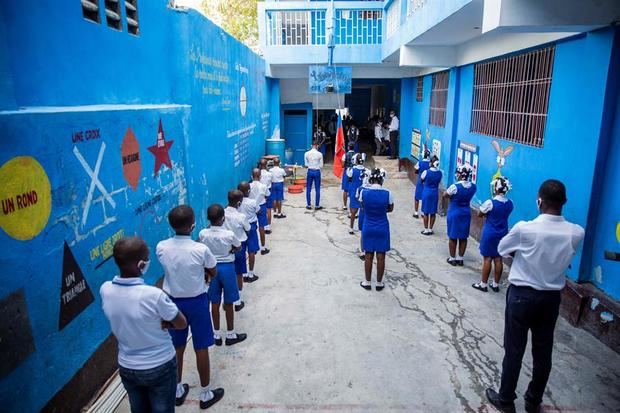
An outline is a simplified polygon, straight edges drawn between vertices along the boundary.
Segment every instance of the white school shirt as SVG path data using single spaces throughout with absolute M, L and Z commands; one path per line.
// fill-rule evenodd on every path
M 566 221 L 564 217 L 546 214 L 542 214 L 531 221 L 519 221 L 500 242 L 498 246 L 498 251 L 501 256 L 508 256 L 512 253 L 516 252 L 508 278 L 510 283 L 519 286 L 528 286 L 538 290 L 561 290 L 565 284 L 565 272 L 586 232 L 581 226 Z
M 399 129 L 399 120 L 397 116 L 393 116 L 395 117 L 392 117 L 389 125 L 389 131 L 398 131 Z
M 264 169 L 261 170 L 260 182 L 264 184 L 267 188 L 268 189 L 270 189 L 272 185 L 272 174 L 271 172 Z
M 170 321 L 176 318 L 179 311 L 177 307 L 164 292 L 158 288 L 146 284 L 142 278 L 123 278 L 116 276 L 113 280 L 104 282 L 100 289 L 103 311 L 110 323 L 112 332 L 118 341 L 118 362 L 121 367 L 136 370 L 143 370 L 155 368 L 175 358 L 175 351 L 169 333 L 161 328 L 161 320 Z
M 349 178 L 352 178 L 353 176 L 353 170 L 354 168 L 357 169 L 365 170 L 366 168 L 362 165 L 356 165 L 350 168 L 347 168 L 347 169 L 346 173 Z
M 383 138 L 383 129 L 381 125 L 376 125 L 374 129 L 375 140 L 376 139 L 382 140 Z
M 250 183 L 250 191 L 249 198 L 254 199 L 259 206 L 266 203 L 266 198 L 270 193 L 267 187 L 262 182 L 258 181 L 254 181 Z
M 274 166 L 271 170 L 270 172 L 272 176 L 272 182 L 275 183 L 279 183 L 284 182 L 284 180 L 286 176 L 286 171 L 282 168 L 278 166 Z
M 246 216 L 237 209 L 230 206 L 227 206 L 224 211 L 225 211 L 225 218 L 224 227 L 229 230 L 233 232 L 238 239 L 242 242 L 247 241 L 247 236 L 246 231 L 250 231 L 250 224 Z
M 245 215 L 248 220 L 250 224 L 257 222 L 257 214 L 260 210 L 260 206 L 256 202 L 255 200 L 248 197 L 244 197 L 240 206 L 238 210 Z
M 451 196 L 455 195 L 458 191 L 458 188 L 456 184 L 452 184 L 447 188 L 446 193 Z M 471 186 L 471 182 L 469 181 L 463 181 L 461 180 L 456 183 L 460 183 L 464 188 L 470 188 Z
M 209 248 L 215 257 L 218 263 L 230 263 L 234 262 L 235 257 L 232 251 L 232 247 L 239 248 L 241 244 L 240 240 L 236 237 L 234 233 L 222 226 L 211 226 L 211 227 L 201 230 L 199 234 L 199 240 Z
M 493 204 L 492 200 L 487 200 L 480 206 L 479 210 L 483 213 L 486 214 L 489 212 L 493 209 Z M 500 202 L 505 203 L 509 200 L 508 199 L 507 197 L 501 194 L 494 196 L 493 200 L 496 200 Z
M 308 169 L 320 170 L 323 166 L 323 154 L 314 148 L 304 153 L 304 157 L 305 165 Z
M 207 291 L 204 268 L 214 268 L 217 263 L 214 256 L 207 246 L 199 242 L 194 241 L 188 236 L 175 235 L 175 237 L 164 240 L 158 243 L 156 250 L 156 254 L 165 272 L 163 286 L 164 291 L 174 298 L 182 298 L 195 297 L 204 293 Z

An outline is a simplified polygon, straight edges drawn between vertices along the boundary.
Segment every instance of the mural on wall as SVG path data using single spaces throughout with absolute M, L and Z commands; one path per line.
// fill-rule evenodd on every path
M 131 128 L 128 127 L 121 145 L 121 157 L 123 168 L 123 174 L 127 182 L 134 192 L 136 191 L 141 173 L 141 161 L 140 156 L 139 143 L 134 134 Z
M 59 332 L 65 327 L 90 305 L 94 302 L 94 297 L 85 277 L 67 243 L 65 241 L 64 245 L 62 271 L 61 280 L 60 307 L 58 325 Z
M 344 67 L 311 65 L 309 68 L 309 72 L 308 93 L 313 94 L 322 94 L 329 93 L 350 94 L 352 91 L 352 67 Z
M 18 156 L 7 161 L 0 169 L 0 202 L 2 206 L 0 216 L 0 227 L 12 238 L 23 241 L 29 240 L 35 237 L 46 227 L 51 211 L 51 187 L 49 179 L 41 164 L 34 158 L 29 156 Z
M 500 145 L 497 141 L 493 140 L 491 143 L 497 153 L 496 161 L 498 168 L 496 172 L 492 177 L 492 180 L 495 180 L 497 177 L 502 176 L 502 169 L 506 163 L 506 158 L 511 154 L 514 149 L 514 146 L 509 146 L 504 149 L 502 149 Z M 491 193 L 493 196 L 493 189 L 491 183 Z
M 170 169 L 172 169 L 172 164 L 170 159 L 169 152 L 170 148 L 175 141 L 166 141 L 165 137 L 162 122 L 160 118 L 158 128 L 156 145 L 149 147 L 148 149 L 155 157 L 154 177 L 156 176 L 161 168 L 162 164 L 167 166 Z
M 415 129 L 412 129 L 411 142 L 411 157 L 415 159 L 416 161 L 419 157 L 421 152 L 421 131 L 418 129 L 413 128 Z
M 469 164 L 472 169 L 471 180 L 474 184 L 477 183 L 478 167 L 478 146 L 470 143 L 465 142 L 458 140 L 457 158 L 456 165 L 458 167 L 464 164 Z

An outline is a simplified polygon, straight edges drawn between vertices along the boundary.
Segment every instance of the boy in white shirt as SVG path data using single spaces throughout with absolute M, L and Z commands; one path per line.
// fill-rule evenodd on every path
M 247 242 L 248 260 L 248 265 L 249 269 L 248 273 L 243 276 L 245 282 L 250 283 L 256 281 L 259 277 L 254 273 L 255 259 L 256 254 L 260 249 L 257 231 L 258 220 L 257 215 L 260 211 L 260 208 L 254 199 L 249 198 L 250 190 L 250 185 L 247 181 L 243 181 L 238 185 L 238 189 L 243 195 L 243 199 L 238 209 L 242 213 L 246 216 L 250 225 L 250 229 L 247 233 L 248 238 Z
M 201 230 L 199 236 L 200 242 L 204 243 L 213 253 L 217 261 L 217 274 L 212 278 L 209 286 L 208 295 L 211 302 L 211 313 L 214 329 L 214 341 L 217 346 L 222 346 L 222 338 L 220 330 L 220 305 L 223 296 L 223 305 L 226 317 L 227 330 L 225 342 L 227 346 L 236 344 L 245 340 L 248 336 L 242 333 L 236 334 L 234 328 L 234 314 L 233 305 L 239 298 L 238 285 L 234 267 L 235 252 L 241 249 L 241 243 L 234 233 L 224 227 L 225 215 L 224 208 L 218 204 L 212 204 L 207 211 L 207 216 L 211 224 L 209 228 Z
M 225 220 L 224 225 L 228 230 L 232 231 L 241 243 L 241 247 L 239 251 L 235 252 L 235 258 L 234 263 L 239 291 L 239 298 L 235 303 L 235 311 L 239 311 L 244 308 L 244 303 L 241 299 L 241 294 L 243 287 L 243 276 L 247 271 L 246 257 L 247 249 L 247 233 L 251 228 L 248 220 L 246 216 L 238 210 L 243 200 L 243 193 L 238 190 L 232 190 L 228 192 L 228 206 L 224 209 L 225 215 Z
M 278 157 L 274 162 L 274 166 L 271 170 L 272 180 L 272 189 L 271 189 L 274 205 L 275 212 L 274 217 L 277 218 L 287 218 L 282 212 L 282 202 L 284 199 L 284 180 L 286 176 L 286 171 L 280 167 L 280 160 Z
M 196 356 L 196 362 L 202 388 L 200 396 L 200 407 L 205 409 L 220 400 L 224 393 L 223 389 L 210 390 L 210 365 L 208 348 L 214 344 L 212 324 L 209 314 L 209 300 L 207 296 L 206 273 L 212 277 L 216 275 L 216 259 L 205 245 L 192 240 L 190 236 L 195 227 L 195 216 L 192 207 L 181 205 L 172 209 L 168 215 L 169 223 L 176 233 L 175 237 L 159 242 L 156 249 L 157 256 L 164 270 L 163 289 L 184 314 L 192 331 L 192 340 Z M 188 327 L 181 330 L 169 330 L 176 351 L 177 359 L 177 407 L 183 403 L 189 391 L 189 385 L 182 382 L 183 359 L 188 335 Z
M 164 329 L 186 329 L 187 322 L 184 316 L 164 292 L 158 288 L 146 285 L 142 276 L 147 272 L 149 265 L 149 250 L 144 240 L 137 238 L 123 238 L 114 243 L 113 256 L 121 274 L 102 284 L 100 291 L 103 310 L 110 323 L 112 331 L 118 341 L 118 354 L 119 372 L 123 385 L 127 391 L 132 412 L 147 411 L 174 412 L 175 401 L 177 368 L 175 351 L 170 336 Z
M 250 190 L 249 197 L 255 200 L 260 208 L 258 215 L 257 213 L 259 231 L 261 246 L 261 255 L 269 254 L 270 250 L 266 248 L 265 243 L 266 245 L 265 235 L 268 224 L 267 213 L 266 200 L 270 193 L 267 187 L 261 181 L 260 183 L 261 171 L 256 167 L 252 172 L 252 181 L 250 184 Z
M 268 168 L 267 159 L 261 159 L 259 163 L 260 175 L 260 182 L 264 184 L 267 188 L 266 204 L 266 208 L 267 224 L 265 227 L 265 234 L 271 234 L 271 224 L 273 204 L 273 195 L 272 190 L 273 176 L 271 172 Z

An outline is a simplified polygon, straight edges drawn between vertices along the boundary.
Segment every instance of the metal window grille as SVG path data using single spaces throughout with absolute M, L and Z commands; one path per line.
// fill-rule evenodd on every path
M 269 11 L 266 16 L 267 20 L 267 44 L 279 46 L 286 45 L 294 45 L 325 44 L 325 10 L 316 11 L 304 10 L 299 11 Z
M 105 0 L 105 7 L 106 21 L 108 26 L 118 30 L 122 30 L 121 24 L 120 7 L 119 0 Z
M 139 35 L 139 30 L 137 0 L 125 0 L 124 3 L 125 3 L 126 17 L 128 28 L 128 32 L 135 35 Z
M 551 46 L 540 50 L 475 65 L 472 119 L 470 131 L 536 147 L 542 147 L 547 114 L 550 86 L 551 84 L 555 46 Z
M 387 25 L 386 36 L 388 39 L 392 35 L 398 30 L 400 26 L 400 22 L 401 2 L 400 0 L 395 0 L 388 9 L 387 14 Z
M 408 17 L 413 15 L 416 11 L 424 6 L 427 1 L 428 0 L 408 0 L 407 3 L 407 15 Z
M 382 10 L 337 9 L 335 12 L 335 44 L 381 44 L 382 38 Z
M 421 102 L 423 101 L 423 86 L 424 78 L 423 76 L 419 76 L 417 77 L 416 88 L 416 101 Z
M 83 16 L 85 19 L 96 23 L 100 23 L 99 10 L 98 0 L 81 0 Z
M 431 100 L 430 105 L 429 123 L 436 126 L 445 127 L 447 101 L 449 78 L 449 72 L 447 71 L 432 74 Z

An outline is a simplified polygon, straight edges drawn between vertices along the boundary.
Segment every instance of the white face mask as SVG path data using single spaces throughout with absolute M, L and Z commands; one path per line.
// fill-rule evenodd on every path
M 541 203 L 542 203 L 541 199 L 539 197 L 537 200 L 537 208 L 539 211 L 540 212 Z
M 190 233 L 191 231 L 192 233 L 195 228 L 195 223 L 193 224 L 192 225 L 190 229 Z
M 140 262 L 139 260 L 138 267 L 139 269 L 141 274 L 144 275 L 146 274 L 150 266 L 151 261 L 150 260 L 146 260 L 146 261 L 141 260 Z

